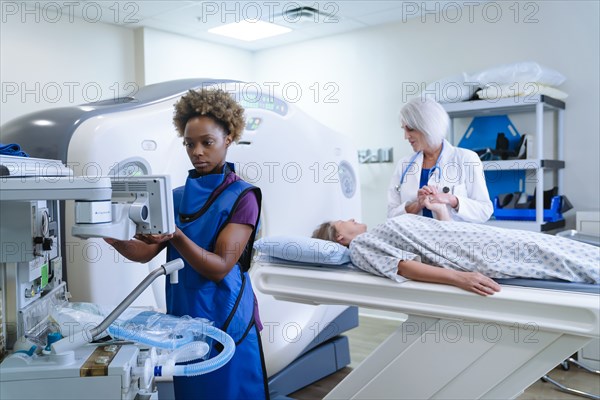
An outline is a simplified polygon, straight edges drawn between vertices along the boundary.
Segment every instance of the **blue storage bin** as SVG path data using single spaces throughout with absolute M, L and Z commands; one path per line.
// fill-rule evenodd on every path
M 478 116 L 474 117 L 458 144 L 458 147 L 469 149 L 475 151 L 488 148 L 495 149 L 497 138 L 499 133 L 504 133 L 509 143 L 509 150 L 516 150 L 522 136 L 518 131 L 515 126 L 507 115 L 493 115 L 491 116 Z M 503 193 L 508 193 L 520 191 L 525 187 L 526 179 L 526 170 L 502 170 L 495 168 L 493 163 L 484 166 L 484 171 L 488 192 L 490 199 Z
M 496 220 L 506 220 L 529 221 L 536 221 L 536 209 L 501 208 L 499 204 L 499 199 L 496 195 L 493 202 L 494 210 L 493 214 Z M 564 219 L 561 212 L 562 206 L 562 196 L 553 196 L 551 200 L 550 209 L 543 209 L 543 218 L 545 222 L 555 222 Z M 529 196 L 530 200 L 533 196 Z

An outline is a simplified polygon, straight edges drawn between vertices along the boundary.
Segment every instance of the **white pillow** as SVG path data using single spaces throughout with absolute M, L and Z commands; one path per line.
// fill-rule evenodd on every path
M 316 264 L 339 265 L 345 264 L 350 262 L 350 256 L 348 248 L 335 242 L 319 239 L 310 238 L 302 236 L 272 236 L 270 237 L 265 237 L 255 241 L 254 248 L 258 251 L 272 257 L 289 261 Z
M 492 100 L 501 98 L 526 96 L 531 97 L 541 95 L 545 95 L 560 100 L 566 99 L 569 96 L 564 92 L 558 89 L 548 86 L 531 82 L 517 82 L 506 85 L 490 85 L 477 92 L 477 96 L 481 99 L 485 99 Z
M 535 82 L 543 85 L 556 87 L 562 84 L 566 78 L 560 72 L 542 66 L 536 62 L 514 62 L 516 63 L 504 64 L 477 72 L 469 75 L 466 78 L 467 81 L 478 82 L 484 87 L 491 84 L 498 85 L 514 84 L 516 82 Z

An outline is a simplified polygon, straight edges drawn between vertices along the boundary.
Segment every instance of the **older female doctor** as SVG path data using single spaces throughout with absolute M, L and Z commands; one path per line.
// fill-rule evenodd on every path
M 400 111 L 400 123 L 405 132 L 405 137 L 409 142 L 415 153 L 401 160 L 396 166 L 388 191 L 388 218 L 408 213 L 432 217 L 431 211 L 426 208 L 424 204 L 426 197 L 430 202 L 446 204 L 452 220 L 481 223 L 487 221 L 493 212 L 493 206 L 490 200 L 484 176 L 483 167 L 476 153 L 470 150 L 454 147 L 444 139 L 449 126 L 449 116 L 440 104 L 429 98 L 417 98 L 408 102 Z

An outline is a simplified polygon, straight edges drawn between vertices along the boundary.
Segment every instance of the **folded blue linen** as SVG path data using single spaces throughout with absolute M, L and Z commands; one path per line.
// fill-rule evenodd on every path
M 6 144 L 0 143 L 0 155 L 18 156 L 21 157 L 29 157 L 29 156 L 26 152 L 22 151 L 20 145 L 16 144 L 17 143 Z

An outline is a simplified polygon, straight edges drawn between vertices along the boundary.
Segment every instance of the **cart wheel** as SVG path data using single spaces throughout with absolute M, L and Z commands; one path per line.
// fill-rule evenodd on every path
M 566 360 L 564 361 L 560 364 L 563 370 L 568 371 L 570 369 L 570 365 L 568 361 Z

